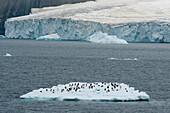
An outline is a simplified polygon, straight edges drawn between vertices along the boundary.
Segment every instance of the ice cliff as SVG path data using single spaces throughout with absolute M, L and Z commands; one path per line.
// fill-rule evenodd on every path
M 98 32 L 106 33 L 109 35 L 113 35 L 117 36 L 117 38 L 126 40 L 128 42 L 170 42 L 170 16 L 168 15 L 170 12 L 170 1 L 166 0 L 154 0 L 150 1 L 136 0 L 124 0 L 120 1 L 106 0 L 99 0 L 95 2 L 89 2 L 77 4 L 69 5 L 65 5 L 57 7 L 40 9 L 37 13 L 31 15 L 20 17 L 8 19 L 5 24 L 5 34 L 7 38 L 17 38 L 36 39 L 40 37 L 57 33 L 63 40 L 87 40 L 91 36 Z

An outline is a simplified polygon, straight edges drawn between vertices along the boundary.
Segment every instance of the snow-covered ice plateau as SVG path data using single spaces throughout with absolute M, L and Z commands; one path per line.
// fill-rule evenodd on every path
M 74 4 L 70 4 L 54 7 L 48 7 L 36 9 L 32 9 L 33 14 L 30 15 L 13 18 L 8 19 L 5 24 L 5 34 L 7 38 L 17 38 L 36 39 L 41 36 L 49 35 L 58 33 L 57 34 L 62 37 L 66 40 L 85 40 L 97 32 L 107 33 L 109 35 L 117 36 L 118 38 L 126 40 L 128 42 L 151 42 L 155 43 L 164 42 L 170 42 L 170 0 L 98 0 L 82 3 Z

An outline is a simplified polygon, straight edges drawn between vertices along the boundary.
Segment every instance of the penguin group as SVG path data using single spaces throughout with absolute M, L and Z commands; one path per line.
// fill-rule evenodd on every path
M 105 93 L 116 92 L 122 89 L 121 84 L 117 83 L 110 83 L 102 82 L 86 83 L 77 82 L 74 82 L 64 85 L 53 86 L 52 88 L 45 89 L 45 92 L 49 92 L 53 93 L 57 92 L 57 93 L 61 92 L 60 93 L 78 92 L 84 92 L 88 90 L 95 92 L 103 92 Z M 127 88 L 123 89 L 127 92 L 128 92 L 128 89 Z M 42 93 L 42 90 L 39 91 Z
M 51 88 L 41 88 L 37 90 L 33 90 L 33 91 L 28 93 L 21 96 L 19 97 L 22 98 L 47 99 L 49 98 L 63 100 L 75 99 L 82 100 L 122 100 L 149 100 L 149 95 L 148 95 L 144 92 L 139 92 L 139 90 L 135 90 L 135 88 L 133 87 L 129 87 L 129 85 L 122 83 L 112 83 L 100 82 L 88 83 L 76 82 L 72 82 L 68 84 L 60 84 Z

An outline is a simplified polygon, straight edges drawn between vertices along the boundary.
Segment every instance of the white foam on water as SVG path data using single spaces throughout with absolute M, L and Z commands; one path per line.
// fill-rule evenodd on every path
M 134 89 L 134 87 L 130 87 L 127 85 L 123 83 L 106 83 L 102 82 L 88 83 L 77 82 L 73 82 L 68 84 L 63 85 L 59 84 L 58 86 L 54 86 L 51 88 L 41 88 L 37 90 L 33 90 L 33 91 L 28 93 L 21 96 L 20 97 L 20 98 L 29 99 L 50 99 L 67 100 L 71 99 L 86 100 L 103 100 L 122 101 L 136 101 L 149 100 L 149 95 L 148 95 L 144 92 L 139 92 L 139 91 Z

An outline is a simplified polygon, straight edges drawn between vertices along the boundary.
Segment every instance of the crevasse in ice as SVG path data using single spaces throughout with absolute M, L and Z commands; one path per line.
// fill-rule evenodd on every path
M 33 91 L 28 93 L 21 96 L 20 97 L 20 98 L 29 99 L 54 99 L 65 100 L 69 99 L 74 100 L 74 99 L 83 100 L 101 100 L 120 101 L 136 101 L 149 100 L 149 95 L 148 95 L 144 92 L 139 92 L 139 91 L 134 89 L 134 87 L 130 87 L 127 85 L 123 83 L 109 83 L 101 82 L 89 83 L 75 82 L 71 82 L 71 83 L 63 85 L 54 86 L 51 88 L 41 88 L 37 90 L 33 90 Z

